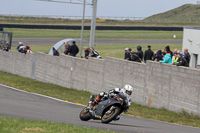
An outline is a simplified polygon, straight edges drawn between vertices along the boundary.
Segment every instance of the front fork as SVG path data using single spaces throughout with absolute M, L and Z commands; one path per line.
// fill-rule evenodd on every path
M 94 102 L 94 97 L 96 96 L 92 95 L 91 94 L 90 99 L 88 104 L 88 108 L 91 109 L 92 105 L 93 100 Z
M 115 106 L 111 106 L 111 107 L 106 113 L 107 115 L 111 113 L 115 108 Z

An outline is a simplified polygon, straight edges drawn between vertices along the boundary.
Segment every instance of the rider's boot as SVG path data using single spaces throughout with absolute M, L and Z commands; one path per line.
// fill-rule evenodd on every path
M 88 109 L 92 109 L 96 104 L 98 104 L 101 99 L 98 95 L 97 97 L 94 101 L 94 95 L 91 95 L 88 105 Z
M 115 119 L 114 121 L 116 121 L 120 119 L 120 115 L 118 115 Z

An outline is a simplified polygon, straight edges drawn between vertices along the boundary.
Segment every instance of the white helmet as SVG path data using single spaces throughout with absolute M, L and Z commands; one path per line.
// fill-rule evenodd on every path
M 127 84 L 128 85 L 125 85 L 123 89 L 123 93 L 129 96 L 132 94 L 133 89 L 131 85 Z

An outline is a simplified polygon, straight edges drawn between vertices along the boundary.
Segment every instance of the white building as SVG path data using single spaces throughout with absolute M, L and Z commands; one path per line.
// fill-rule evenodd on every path
M 200 27 L 184 27 L 183 37 L 183 41 L 182 50 L 183 52 L 185 48 L 188 48 L 188 50 L 191 56 L 190 65 L 190 67 L 199 68 L 200 68 Z

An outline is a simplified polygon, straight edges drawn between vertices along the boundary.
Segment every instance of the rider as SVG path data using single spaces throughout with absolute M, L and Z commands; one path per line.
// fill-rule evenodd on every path
M 99 103 L 102 99 L 107 99 L 105 98 L 111 97 L 115 95 L 116 95 L 121 92 L 124 93 L 128 100 L 128 105 L 126 105 L 126 110 L 125 108 L 124 112 L 127 112 L 129 108 L 129 107 L 131 104 L 131 97 L 130 97 L 132 93 L 133 89 L 131 85 L 127 84 L 128 85 L 125 85 L 123 89 L 117 88 L 110 90 L 107 92 L 103 92 L 99 93 L 96 99 L 94 101 L 94 95 L 91 96 L 89 102 L 88 106 L 91 110 L 91 106 L 94 106 Z M 118 120 L 120 118 L 119 116 Z

